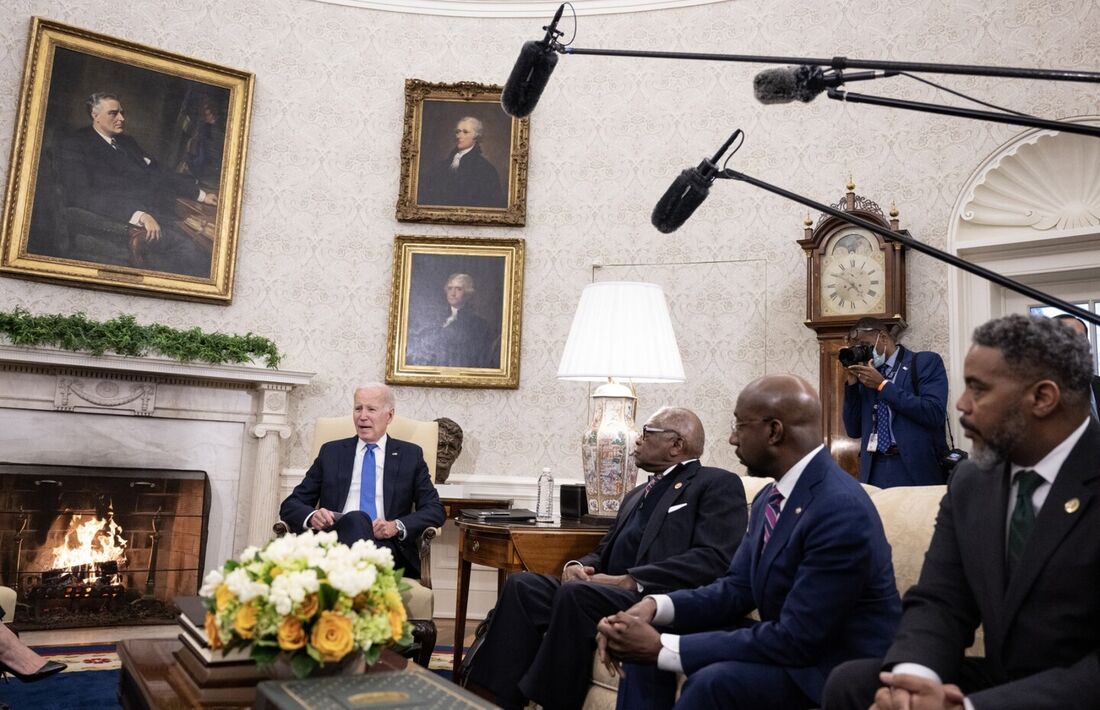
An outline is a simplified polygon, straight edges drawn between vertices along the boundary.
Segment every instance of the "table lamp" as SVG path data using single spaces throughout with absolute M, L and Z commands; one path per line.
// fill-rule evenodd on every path
M 556 375 L 559 380 L 604 382 L 592 394 L 592 419 L 583 435 L 581 448 L 589 516 L 606 520 L 616 516 L 624 493 L 635 485 L 637 473 L 633 452 L 638 432 L 634 421 L 637 401 L 633 385 L 637 383 L 678 383 L 686 380 L 663 289 L 656 284 L 633 282 L 597 282 L 584 287 Z

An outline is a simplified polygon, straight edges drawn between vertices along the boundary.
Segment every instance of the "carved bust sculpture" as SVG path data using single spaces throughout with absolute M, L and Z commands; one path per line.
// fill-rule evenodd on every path
M 450 473 L 451 467 L 462 451 L 463 431 L 457 423 L 445 417 L 435 419 L 439 424 L 438 450 L 437 455 L 435 483 L 440 484 L 445 483 Z

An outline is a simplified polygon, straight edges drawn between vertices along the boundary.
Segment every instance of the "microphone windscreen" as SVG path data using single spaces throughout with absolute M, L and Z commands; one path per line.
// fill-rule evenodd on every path
M 516 62 L 502 91 L 501 104 L 506 113 L 517 118 L 526 117 L 533 111 L 556 65 L 558 57 L 552 50 L 535 41 L 529 41 L 524 43 Z
M 651 222 L 656 229 L 662 233 L 667 234 L 676 230 L 684 223 L 705 199 L 709 193 L 709 182 L 700 175 L 698 169 L 690 168 L 683 170 L 666 191 L 655 206 L 651 216 Z
M 773 104 L 788 103 L 794 101 L 809 102 L 821 92 L 816 86 L 814 72 L 821 70 L 805 66 L 772 68 L 761 72 L 754 77 L 754 95 L 761 104 Z

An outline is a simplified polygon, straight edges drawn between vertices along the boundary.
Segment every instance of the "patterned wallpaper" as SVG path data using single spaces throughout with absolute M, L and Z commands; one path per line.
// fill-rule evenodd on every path
M 503 82 L 523 41 L 539 37 L 541 21 L 415 16 L 296 0 L 225 0 L 213 4 L 163 0 L 107 6 L 87 0 L 12 0 L 0 23 L 0 98 L 14 118 L 31 14 L 254 72 L 257 76 L 235 296 L 231 306 L 205 305 L 6 279 L 0 280 L 0 308 L 22 305 L 33 312 L 85 312 L 100 319 L 125 311 L 174 326 L 268 335 L 286 352 L 285 368 L 317 371 L 313 386 L 296 394 L 293 415 L 298 427 L 286 446 L 285 465 L 305 468 L 313 417 L 347 411 L 355 383 L 383 378 L 393 236 L 403 234 L 522 237 L 527 245 L 521 387 L 517 390 L 399 389 L 399 412 L 416 417 L 450 416 L 467 431 L 467 450 L 455 465 L 454 478 L 531 475 L 549 464 L 561 478 L 579 477 L 579 432 L 587 418 L 587 386 L 553 379 L 580 289 L 594 278 L 642 278 L 660 281 L 668 291 L 689 378 L 685 385 L 639 387 L 641 418 L 665 402 L 687 405 L 701 413 L 709 431 L 707 461 L 735 465 L 725 438 L 737 389 L 761 373 L 792 371 L 817 382 L 816 342 L 804 319 L 804 261 L 797 246 L 804 209 L 736 182 L 718 184 L 693 219 L 672 236 L 659 235 L 647 222 L 653 204 L 679 170 L 710 154 L 736 126 L 748 136 L 734 163 L 742 171 L 830 203 L 837 200 L 850 173 L 860 194 L 900 209 L 902 225 L 933 245 L 943 246 L 948 215 L 961 186 L 983 157 L 1019 131 L 1012 127 L 819 100 L 807 105 L 762 106 L 752 98 L 751 79 L 762 66 L 563 56 L 532 120 L 528 226 L 521 229 L 408 225 L 395 222 L 404 80 Z M 744 0 L 683 9 L 581 18 L 576 45 L 827 57 L 831 56 L 1092 69 L 1100 52 L 1100 7 L 1091 0 L 944 3 L 933 0 Z M 1054 117 L 1098 113 L 1096 94 L 1075 86 L 956 77 L 945 83 L 1018 110 Z M 910 344 L 947 353 L 946 267 L 915 253 L 909 259 Z M 941 92 L 903 78 L 861 85 L 858 90 L 924 101 L 944 101 Z M 0 132 L 0 155 L 10 152 L 11 130 Z

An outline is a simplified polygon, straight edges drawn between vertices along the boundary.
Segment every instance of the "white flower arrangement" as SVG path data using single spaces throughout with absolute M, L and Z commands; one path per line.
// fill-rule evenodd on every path
M 336 533 L 304 533 L 275 539 L 262 548 L 248 547 L 238 558 L 207 574 L 200 592 L 207 609 L 205 631 L 211 648 L 229 650 L 251 646 L 250 656 L 260 665 L 272 664 L 280 654 L 285 654 L 295 675 L 305 677 L 324 664 L 342 661 L 349 653 L 362 652 L 368 664 L 375 663 L 386 645 L 409 646 L 412 631 L 399 593 L 407 586 L 394 568 L 392 552 L 369 541 L 358 541 L 349 547 L 337 541 Z

